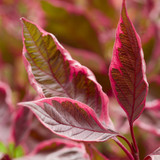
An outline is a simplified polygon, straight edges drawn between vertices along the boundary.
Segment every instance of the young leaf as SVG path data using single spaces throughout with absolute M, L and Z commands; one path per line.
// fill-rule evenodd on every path
M 147 156 L 144 160 L 159 160 L 160 158 L 160 146 L 159 148 L 154 151 L 154 152 Z
M 120 105 L 124 110 L 126 113 L 131 124 L 139 117 L 142 112 L 145 105 L 146 97 L 148 89 L 148 84 L 146 79 L 145 70 L 145 64 L 140 39 L 134 28 L 134 27 L 127 14 L 125 3 L 125 0 L 123 0 L 121 15 L 117 29 L 116 36 L 116 41 L 114 46 L 113 55 L 109 70 L 109 76 L 113 91 Z
M 19 103 L 19 105 L 25 106 L 31 109 L 43 125 L 53 132 L 54 133 L 61 136 L 69 138 L 73 140 L 82 141 L 94 141 L 96 142 L 105 141 L 108 139 L 117 135 L 118 134 L 109 129 L 103 127 L 101 123 L 98 120 L 96 116 L 94 111 L 86 105 L 78 101 L 73 100 L 68 98 L 45 98 L 36 101 L 26 102 Z
M 101 86 L 97 82 L 92 72 L 88 69 L 72 59 L 70 55 L 59 43 L 55 37 L 51 34 L 44 31 L 40 28 L 34 24 L 22 18 L 23 26 L 24 42 L 24 46 L 23 51 L 24 59 L 30 80 L 30 81 L 33 86 L 42 97 L 64 97 L 71 98 L 84 103 L 93 109 L 101 120 L 107 123 L 109 118 L 107 110 L 108 98 L 106 94 L 102 90 Z

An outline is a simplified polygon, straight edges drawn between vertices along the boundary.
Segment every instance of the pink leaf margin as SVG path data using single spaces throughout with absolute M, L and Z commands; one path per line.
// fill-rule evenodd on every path
M 43 33 L 42 36 L 49 35 L 52 37 L 56 45 L 58 50 L 60 51 L 64 58 L 64 59 L 69 61 L 70 63 L 70 67 L 72 70 L 71 72 L 75 71 L 73 69 L 74 67 L 77 71 L 77 72 L 81 70 L 81 71 L 85 72 L 88 76 L 88 78 L 95 82 L 97 85 L 97 82 L 94 75 L 87 67 L 83 66 L 78 62 L 72 59 L 72 58 L 66 49 L 61 45 L 53 34 L 47 32 L 40 27 L 36 24 L 35 23 L 28 20 L 24 18 L 19 19 L 23 22 L 23 20 L 33 24 L 38 28 L 41 33 Z M 23 33 L 22 32 L 23 46 L 23 58 L 26 69 L 29 76 L 29 79 L 31 84 L 42 98 L 45 97 L 41 88 L 36 81 L 32 72 L 32 69 L 29 63 L 25 57 L 25 54 L 27 51 L 25 47 L 25 42 L 24 44 L 25 39 L 23 35 Z M 72 79 L 72 77 L 69 78 Z

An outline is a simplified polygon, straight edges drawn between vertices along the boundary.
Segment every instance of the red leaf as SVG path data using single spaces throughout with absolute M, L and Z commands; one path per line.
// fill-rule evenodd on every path
M 160 158 L 160 146 L 159 148 L 154 151 L 154 152 L 147 156 L 144 160 L 159 160 Z
M 146 97 L 148 89 L 148 84 L 146 79 L 145 70 L 145 64 L 140 39 L 134 28 L 134 27 L 127 14 L 126 8 L 125 5 L 125 0 L 123 2 L 122 8 L 121 15 L 117 29 L 116 36 L 116 41 L 114 46 L 113 55 L 111 63 L 109 70 L 109 76 L 113 91 L 121 107 L 123 108 L 127 115 L 130 122 L 131 123 L 132 123 L 139 117 L 143 110 L 144 109 Z
M 42 97 L 65 97 L 74 99 L 78 101 L 86 104 L 94 110 L 102 122 L 109 123 L 109 118 L 107 110 L 108 100 L 107 95 L 103 92 L 101 87 L 96 80 L 92 72 L 87 68 L 81 65 L 76 61 L 73 60 L 70 55 L 59 43 L 55 37 L 51 34 L 44 31 L 39 27 L 31 22 L 22 18 L 23 25 L 24 43 L 23 53 L 24 59 L 30 80 L 30 82 L 32 85 Z
M 23 102 L 18 105 L 20 105 L 25 106 L 31 109 L 43 125 L 53 132 L 54 133 L 58 135 L 79 141 L 94 141 L 96 142 L 105 141 L 108 139 L 117 135 L 118 134 L 109 129 L 103 127 L 101 123 L 98 120 L 96 116 L 94 111 L 91 108 L 84 104 L 78 101 L 73 100 L 68 98 L 46 98 L 37 101 L 27 102 Z

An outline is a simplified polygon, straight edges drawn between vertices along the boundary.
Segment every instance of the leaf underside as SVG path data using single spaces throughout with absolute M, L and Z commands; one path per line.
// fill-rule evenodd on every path
M 30 108 L 41 122 L 42 124 L 52 131 L 52 132 L 57 134 L 74 140 L 83 141 L 95 141 L 99 142 L 101 141 L 105 141 L 108 139 L 117 135 L 118 134 L 109 129 L 105 129 L 97 119 L 95 114 L 93 110 L 87 106 L 77 101 L 66 98 L 47 98 L 36 101 L 28 102 L 21 103 L 19 104 Z
M 123 0 L 123 3 L 120 20 L 117 28 L 116 37 L 116 41 L 114 46 L 113 55 L 109 71 L 110 83 L 111 81 L 112 88 L 117 99 L 120 105 L 125 111 L 131 124 L 132 123 L 139 117 L 139 116 L 143 110 L 145 103 L 147 93 L 148 89 L 148 85 L 145 74 L 145 65 L 143 56 L 143 52 L 141 46 L 140 39 L 133 26 L 128 16 L 126 10 L 125 3 Z
M 25 64 L 27 69 L 31 84 L 37 91 L 40 96 L 45 97 L 64 97 L 71 98 L 86 104 L 93 109 L 101 120 L 108 123 L 108 115 L 107 110 L 108 98 L 106 94 L 102 90 L 101 86 L 97 82 L 92 72 L 88 69 L 72 59 L 69 54 L 59 43 L 55 37 L 51 34 L 44 31 L 40 28 L 34 24 L 22 18 L 23 26 L 24 42 L 24 46 L 23 51 Z

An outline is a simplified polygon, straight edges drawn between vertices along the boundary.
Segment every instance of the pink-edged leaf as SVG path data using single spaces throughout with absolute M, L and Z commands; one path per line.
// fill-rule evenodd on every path
M 127 115 L 130 123 L 132 123 L 139 117 L 143 110 L 145 105 L 146 97 L 148 89 L 148 84 L 146 79 L 145 70 L 145 64 L 143 56 L 143 51 L 142 51 L 140 39 L 134 28 L 134 27 L 127 14 L 125 3 L 125 0 L 123 0 L 121 15 L 117 29 L 116 36 L 116 41 L 114 46 L 113 55 L 109 70 L 109 76 L 113 91 L 121 107 L 123 108 Z
M 148 132 L 152 133 L 156 135 L 160 136 L 160 100 L 154 100 L 149 102 L 148 103 L 147 101 L 146 106 L 143 112 L 143 113 L 140 118 L 139 118 L 135 124 L 136 125 L 145 130 Z
M 11 103 L 11 92 L 9 87 L 6 83 L 0 82 L 0 141 L 4 142 L 6 144 L 9 139 L 9 134 L 10 134 L 12 118 L 13 118 L 12 115 L 13 107 Z
M 84 104 L 78 101 L 73 100 L 68 98 L 60 98 L 54 97 L 56 98 L 46 98 L 35 101 L 27 102 L 23 102 L 18 105 L 21 105 L 30 108 L 44 126 L 46 127 L 54 133 L 61 136 L 69 138 L 73 140 L 82 141 L 94 141 L 96 142 L 105 141 L 108 139 L 117 135 L 117 133 L 109 129 L 103 127 L 102 125 L 97 118 L 95 113 L 91 108 Z
M 32 85 L 42 97 L 66 97 L 74 99 L 78 101 L 86 104 L 94 110 L 102 122 L 108 123 L 109 119 L 107 109 L 108 99 L 107 95 L 103 92 L 101 87 L 96 80 L 92 72 L 87 68 L 81 65 L 76 61 L 73 60 L 70 55 L 59 43 L 55 37 L 51 34 L 44 31 L 39 27 L 33 23 L 23 18 L 22 17 L 23 27 L 24 42 L 23 55 L 27 71 L 29 76 L 30 82 Z
M 160 147 L 157 149 L 152 153 L 146 157 L 145 158 L 144 160 L 159 160 L 160 158 Z
M 27 108 L 20 108 L 17 112 L 15 117 L 14 120 L 13 125 L 12 134 L 11 136 L 16 146 L 17 146 L 21 143 L 23 143 L 26 139 L 28 135 L 31 128 L 30 125 L 31 127 L 32 117 L 32 112 L 29 112 L 31 111 Z
M 18 160 L 54 160 L 89 160 L 89 157 L 87 153 L 83 144 L 82 143 L 78 143 L 71 141 L 63 139 L 50 139 L 52 140 L 45 141 L 40 143 L 28 156 L 21 158 L 15 159 Z

